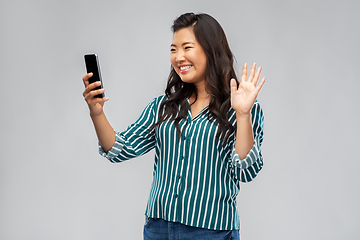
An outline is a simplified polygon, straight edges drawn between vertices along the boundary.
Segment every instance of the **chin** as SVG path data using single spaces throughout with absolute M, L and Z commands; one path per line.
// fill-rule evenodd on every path
M 182 75 L 184 76 L 179 75 L 182 81 L 188 83 L 193 83 L 194 82 L 194 78 L 189 76 L 186 76 Z
M 187 83 L 193 83 L 193 81 L 185 78 L 181 78 L 182 82 Z

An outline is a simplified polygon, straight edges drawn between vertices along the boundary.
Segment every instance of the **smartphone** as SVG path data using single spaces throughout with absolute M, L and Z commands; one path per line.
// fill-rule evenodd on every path
M 101 82 L 101 86 L 99 86 L 93 89 L 95 90 L 103 88 L 103 83 L 102 81 L 100 67 L 98 57 L 96 54 L 88 54 L 84 55 L 85 62 L 87 73 L 93 72 L 93 75 L 90 79 L 89 77 L 89 82 L 90 84 L 94 82 L 99 81 Z M 100 98 L 106 97 L 105 96 L 105 94 L 103 93 L 95 96 L 95 97 Z

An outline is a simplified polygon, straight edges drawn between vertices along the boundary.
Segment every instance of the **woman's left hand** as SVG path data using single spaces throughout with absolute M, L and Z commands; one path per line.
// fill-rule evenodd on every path
M 243 67 L 242 74 L 239 86 L 237 89 L 236 79 L 231 79 L 230 83 L 231 93 L 231 107 L 235 110 L 237 115 L 244 116 L 248 116 L 260 90 L 265 82 L 266 78 L 265 77 L 261 80 L 259 84 L 257 85 L 262 68 L 263 67 L 259 67 L 255 74 L 256 66 L 256 62 L 252 65 L 248 79 L 247 78 L 247 63 L 245 63 Z

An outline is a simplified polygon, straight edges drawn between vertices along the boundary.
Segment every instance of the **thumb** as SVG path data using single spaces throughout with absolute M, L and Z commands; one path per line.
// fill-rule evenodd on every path
M 237 84 L 235 79 L 233 77 L 230 82 L 231 94 L 235 92 L 237 89 Z

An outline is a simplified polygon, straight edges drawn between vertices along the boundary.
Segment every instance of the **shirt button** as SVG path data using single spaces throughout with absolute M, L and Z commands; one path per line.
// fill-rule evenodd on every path
M 184 156 L 181 156 L 181 160 L 184 160 Z
M 176 178 L 181 179 L 181 176 L 180 175 Z
M 178 196 L 178 194 L 175 194 L 175 198 L 179 197 Z

